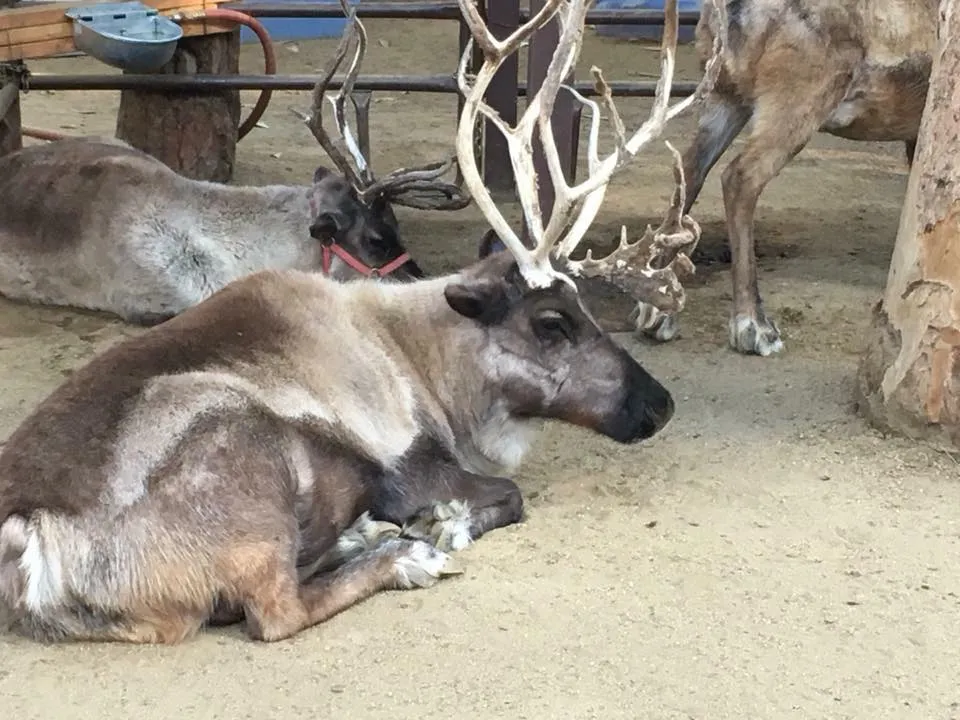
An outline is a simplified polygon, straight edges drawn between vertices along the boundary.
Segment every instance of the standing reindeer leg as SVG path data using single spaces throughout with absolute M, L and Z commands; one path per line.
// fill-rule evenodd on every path
M 698 128 L 693 141 L 683 155 L 684 174 L 687 184 L 686 201 L 682 210 L 683 214 L 688 214 L 696 200 L 709 173 L 718 160 L 746 125 L 752 114 L 751 107 L 740 103 L 734 98 L 715 91 L 707 95 L 698 115 Z
M 835 48 L 822 47 L 818 56 L 813 53 L 810 45 L 784 46 L 766 51 L 777 64 L 776 68 L 758 67 L 752 130 L 743 150 L 725 169 L 721 178 L 727 227 L 732 259 L 733 313 L 729 323 L 729 344 L 740 353 L 768 356 L 784 349 L 779 330 L 774 320 L 765 313 L 758 284 L 754 232 L 754 216 L 758 200 L 765 187 L 804 147 L 827 119 L 842 97 L 850 75 L 835 69 L 847 67 L 851 73 L 856 59 L 846 57 Z M 789 82 L 785 79 L 786 69 L 790 69 Z
M 706 179 L 715 164 L 746 125 L 752 114 L 752 108 L 739 102 L 736 98 L 714 91 L 707 95 L 698 115 L 698 128 L 693 141 L 683 155 L 683 171 L 688 184 L 683 214 L 687 214 L 695 203 Z M 728 241 L 718 253 L 710 253 L 699 246 L 691 257 L 694 264 L 705 261 L 731 262 L 731 254 Z

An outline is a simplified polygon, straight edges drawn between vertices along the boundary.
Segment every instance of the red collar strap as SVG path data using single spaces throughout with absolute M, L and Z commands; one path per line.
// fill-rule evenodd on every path
M 325 274 L 329 274 L 333 255 L 337 256 L 345 263 L 359 273 L 368 277 L 384 277 L 395 271 L 410 259 L 409 253 L 405 252 L 388 263 L 378 268 L 371 268 L 335 243 L 323 243 L 322 248 L 322 269 Z

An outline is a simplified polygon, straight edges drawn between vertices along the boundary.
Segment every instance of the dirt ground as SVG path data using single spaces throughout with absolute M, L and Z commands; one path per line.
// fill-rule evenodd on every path
M 762 292 L 785 334 L 786 353 L 774 358 L 741 357 L 728 350 L 725 338 L 730 294 L 728 265 L 701 266 L 691 288 L 680 340 L 660 346 L 617 335 L 676 395 L 679 411 L 663 433 L 643 446 L 623 447 L 574 429 L 551 426 L 517 478 L 527 497 L 528 517 L 522 525 L 492 533 L 461 554 L 467 574 L 428 590 L 379 595 L 286 643 L 251 644 L 238 628 L 213 631 L 175 648 L 100 646 L 45 647 L 6 637 L 0 639 L 0 695 L 5 718 L 121 718 L 360 718 L 642 718 L 698 720 L 808 718 L 959 718 L 960 621 L 960 459 L 872 431 L 852 410 L 852 386 L 869 310 L 884 284 L 907 178 L 902 147 L 846 142 L 819 136 L 764 193 L 758 215 Z M 1 303 L 0 313 L 0 437 L 74 368 L 133 329 L 100 316 Z M 373 163 L 380 172 L 446 155 L 452 146 L 456 101 L 452 96 L 379 93 L 373 102 Z M 263 122 L 239 147 L 236 182 L 307 181 L 323 154 L 288 107 L 306 107 L 307 93 L 276 93 Z M 368 21 L 371 45 L 365 72 L 437 73 L 456 67 L 456 32 L 449 22 Z M 660 142 L 615 180 L 593 232 L 594 239 L 610 239 L 622 221 L 638 233 L 647 222 L 657 223 L 671 191 L 667 151 Z M 401 212 L 402 229 L 417 260 L 432 273 L 448 271 L 471 260 L 484 227 L 474 208 L 453 214 Z M 117 92 L 32 93 L 23 100 L 25 124 L 72 133 L 113 133 Z M 588 35 L 580 68 L 600 63 L 609 78 L 639 77 L 656 71 L 653 47 Z M 731 150 L 711 177 L 693 213 L 704 226 L 704 247 L 719 247 L 724 237 L 718 175 Z M 285 44 L 278 49 L 281 72 L 307 73 L 321 67 L 337 40 Z M 34 72 L 106 72 L 92 60 L 65 59 L 33 63 Z M 627 305 L 598 296 L 590 302 L 604 319 L 623 324 Z M 628 123 L 646 116 L 649 100 L 619 103 Z M 667 135 L 682 149 L 692 128 L 689 116 L 674 124 Z M 259 48 L 246 46 L 242 70 L 260 71 Z M 680 58 L 681 79 L 697 77 L 688 47 Z M 256 93 L 243 93 L 247 113 Z

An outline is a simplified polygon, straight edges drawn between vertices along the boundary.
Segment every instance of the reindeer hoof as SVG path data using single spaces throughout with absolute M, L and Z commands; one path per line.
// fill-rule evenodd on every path
M 737 315 L 731 319 L 729 326 L 729 343 L 739 353 L 750 355 L 757 355 L 765 357 L 782 351 L 784 347 L 778 328 L 773 320 L 760 313 L 758 318 L 745 315 Z
M 398 537 L 401 531 L 400 527 L 387 522 L 375 521 L 371 519 L 369 512 L 364 512 L 354 523 L 351 527 L 344 531 L 338 538 L 336 546 L 331 554 L 342 562 L 349 560 L 376 546 L 381 540 Z
M 662 342 L 667 342 L 678 336 L 680 328 L 679 321 L 676 315 L 666 313 L 651 305 L 639 302 L 633 313 L 633 319 L 637 331 L 649 338 Z
M 406 523 L 401 532 L 401 536 L 426 541 L 445 551 L 455 551 L 463 549 L 472 542 L 471 529 L 471 514 L 469 506 L 466 502 L 455 500 L 445 503 L 436 503 Z
M 398 589 L 424 588 L 432 586 L 444 577 L 462 573 L 463 569 L 453 557 L 425 542 L 418 540 L 391 539 L 385 541 L 381 547 L 395 555 L 393 566 Z

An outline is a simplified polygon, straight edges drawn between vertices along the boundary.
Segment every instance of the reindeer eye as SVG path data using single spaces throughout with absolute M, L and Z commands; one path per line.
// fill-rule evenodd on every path
M 567 316 L 562 313 L 555 311 L 544 311 L 535 317 L 533 324 L 534 332 L 543 340 L 556 340 L 562 337 L 572 341 L 573 337 L 572 328 L 572 324 Z

